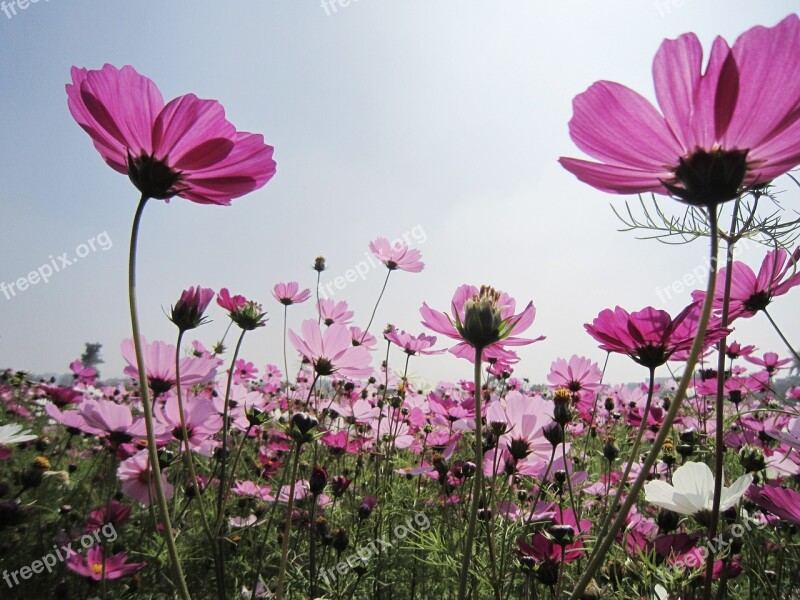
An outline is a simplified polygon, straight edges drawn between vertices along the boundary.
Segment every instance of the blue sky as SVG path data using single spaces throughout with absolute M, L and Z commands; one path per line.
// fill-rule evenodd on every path
M 362 262 L 370 240 L 380 236 L 417 240 L 427 268 L 420 274 L 394 273 L 372 332 L 389 322 L 418 334 L 422 330 L 418 310 L 422 302 L 444 309 L 460 283 L 490 284 L 538 307 L 532 333 L 548 339 L 522 350 L 518 374 L 542 381 L 553 359 L 577 353 L 602 362 L 604 355 L 582 328 L 603 309 L 618 304 L 633 311 L 650 304 L 677 313 L 690 300 L 687 293 L 661 291 L 695 271 L 707 255 L 704 241 L 672 248 L 622 233 L 609 205 L 622 207 L 625 198 L 603 194 L 578 182 L 555 162 L 560 155 L 581 156 L 567 133 L 572 98 L 598 79 L 617 80 L 652 98 L 651 61 L 662 39 L 695 30 L 706 48 L 718 33 L 730 41 L 755 24 L 772 25 L 797 8 L 792 1 L 688 0 L 593 2 L 390 0 L 330 0 L 326 6 L 311 0 L 212 2 L 201 0 L 140 1 L 40 0 L 9 16 L 0 11 L 0 86 L 2 134 L 0 138 L 0 282 L 12 282 L 63 254 L 86 256 L 9 299 L 0 294 L 0 366 L 37 371 L 64 371 L 88 341 L 104 344 L 104 376 L 121 375 L 120 341 L 130 335 L 126 293 L 127 244 L 137 196 L 128 179 L 107 168 L 67 110 L 65 90 L 71 66 L 131 65 L 155 81 L 166 99 L 186 93 L 219 100 L 238 129 L 262 133 L 274 148 L 279 172 L 266 187 L 223 208 L 201 206 L 178 198 L 148 205 L 141 232 L 139 290 L 144 335 L 173 342 L 175 331 L 163 314 L 187 286 L 225 287 L 263 302 L 272 319 L 266 328 L 248 336 L 242 353 L 262 368 L 267 361 L 281 364 L 281 309 L 269 293 L 275 282 L 293 280 L 314 287 L 313 258 L 324 254 L 329 266 L 324 283 Z M 381 287 L 384 271 L 374 269 L 333 296 L 350 302 L 363 328 Z M 413 360 L 411 370 L 429 379 L 469 377 L 469 364 L 446 356 Z M 786 354 L 767 322 L 760 317 L 737 324 L 736 339 Z M 776 303 L 773 313 L 791 340 L 800 340 L 796 292 Z M 632 380 L 645 375 L 633 362 L 620 357 L 609 362 L 608 380 Z M 212 323 L 196 332 L 209 345 L 223 334 L 227 319 L 215 308 Z M 788 179 L 779 181 L 786 208 L 797 211 L 799 192 Z M 309 302 L 290 311 L 290 327 L 314 314 Z M 741 259 L 756 266 L 766 250 L 753 247 Z

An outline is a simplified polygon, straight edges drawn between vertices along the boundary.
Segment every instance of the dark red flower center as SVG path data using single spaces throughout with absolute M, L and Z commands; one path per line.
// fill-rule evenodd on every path
M 663 346 L 645 346 L 636 349 L 636 356 L 633 357 L 635 361 L 644 366 L 650 368 L 654 368 L 662 365 L 667 361 L 668 357 Z
M 752 295 L 745 301 L 743 303 L 744 308 L 751 312 L 755 313 L 766 308 L 769 304 L 771 300 L 769 293 L 765 291 L 761 291 Z
M 728 150 L 716 149 L 709 152 L 703 149 L 698 149 L 692 154 L 681 158 L 675 172 L 676 181 L 672 183 L 662 182 L 669 192 L 678 199 L 688 204 L 699 206 L 713 206 L 737 198 L 742 191 L 742 186 L 747 170 L 747 158 L 748 150 Z
M 128 153 L 128 174 L 131 181 L 142 193 L 144 197 L 158 199 L 169 199 L 184 190 L 178 185 L 183 177 L 183 173 L 172 169 L 163 161 L 146 154 L 135 157 Z

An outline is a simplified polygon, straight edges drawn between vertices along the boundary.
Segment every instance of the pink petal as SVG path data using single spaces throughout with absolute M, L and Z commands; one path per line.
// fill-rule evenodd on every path
M 226 157 L 234 147 L 236 131 L 232 124 L 226 120 L 223 107 L 215 100 L 201 100 L 191 93 L 171 101 L 162 109 L 155 122 L 153 129 L 153 154 L 157 159 L 169 159 L 169 165 L 176 169 L 190 171 L 211 167 Z
M 683 153 L 683 149 L 668 127 L 662 115 L 643 97 L 629 88 L 613 82 L 601 81 L 595 83 L 585 92 L 575 97 L 573 101 L 573 116 L 569 124 L 570 135 L 578 147 L 593 158 L 614 165 L 659 172 L 677 164 L 678 159 Z
M 607 165 L 574 158 L 560 157 L 559 162 L 564 168 L 574 174 L 579 180 L 605 192 L 621 194 L 631 194 L 647 192 L 666 194 L 667 190 L 661 185 L 661 180 L 670 180 L 674 174 L 665 168 L 657 171 L 650 171 L 618 166 Z
M 127 150 L 133 154 L 150 153 L 152 149 L 152 128 L 157 115 L 164 105 L 162 96 L 154 83 L 149 79 L 139 74 L 130 65 L 120 69 L 107 64 L 100 71 L 89 71 L 72 67 L 72 84 L 67 84 L 68 106 L 73 117 L 92 138 L 97 149 L 109 165 L 121 172 L 127 172 Z
M 701 79 L 702 47 L 695 34 L 691 33 L 680 36 L 677 40 L 664 40 L 654 59 L 653 72 L 656 95 L 662 111 L 674 134 L 687 152 L 692 148 L 694 137 L 691 126 L 697 89 Z

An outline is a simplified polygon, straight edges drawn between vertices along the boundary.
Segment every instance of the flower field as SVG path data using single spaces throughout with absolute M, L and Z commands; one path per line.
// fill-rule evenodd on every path
M 402 327 L 375 319 L 386 294 L 400 294 L 427 265 L 412 241 L 364 240 L 383 277 L 371 314 L 356 314 L 346 300 L 322 295 L 330 271 L 321 255 L 292 281 L 272 282 L 272 297 L 256 298 L 187 281 L 163 317 L 174 325 L 173 339 L 152 339 L 140 321 L 140 309 L 152 302 L 137 286 L 144 213 L 158 202 L 225 206 L 270 184 L 278 171 L 273 148 L 263 135 L 236 129 L 220 103 L 188 93 L 166 101 L 156 84 L 132 67 L 72 68 L 66 88 L 66 107 L 106 164 L 130 180 L 132 225 L 126 287 L 131 334 L 112 350 L 125 360 L 124 379 L 103 381 L 92 357 L 72 361 L 68 382 L 36 378 L 21 365 L 9 365 L 0 376 L 0 598 L 207 598 L 475 600 L 555 599 L 738 600 L 800 598 L 800 358 L 772 309 L 798 300 L 800 258 L 796 168 L 800 165 L 800 18 L 792 14 L 771 27 L 755 26 L 730 43 L 719 36 L 706 51 L 695 34 L 663 41 L 652 63 L 657 106 L 623 84 L 599 80 L 574 99 L 569 131 L 577 149 L 592 159 L 561 157 L 561 166 L 598 191 L 641 198 L 618 212 L 627 228 L 648 237 L 707 242 L 709 271 L 705 285 L 686 292 L 684 308 L 672 314 L 658 307 L 609 306 L 582 325 L 597 353 L 551 356 L 546 382 L 529 381 L 520 348 L 546 341 L 533 298 L 516 298 L 483 282 L 464 282 L 447 297 L 430 296 L 419 308 L 419 321 Z M 460 359 L 463 377 L 429 383 L 412 375 L 416 366 L 446 352 Z M 260 364 L 243 350 L 245 341 L 263 335 L 267 326 L 283 352 L 278 364 Z M 736 329 L 750 318 L 770 332 L 775 346 L 758 349 Z M 606 368 L 610 359 L 632 362 L 640 376 L 634 381 L 607 381 Z M 754 268 L 739 259 L 739 247 L 755 243 L 759 264 Z M 205 333 L 210 319 L 228 327 L 219 341 Z M 296 318 L 296 305 L 313 306 L 313 318 Z

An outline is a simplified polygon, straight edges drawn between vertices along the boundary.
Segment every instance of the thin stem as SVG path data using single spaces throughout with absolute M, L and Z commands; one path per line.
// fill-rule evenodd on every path
M 693 376 L 693 372 L 699 356 L 704 345 L 706 332 L 713 306 L 717 269 L 717 258 L 719 241 L 716 208 L 710 208 L 709 213 L 710 235 L 710 268 L 706 293 L 696 335 L 688 357 L 685 370 L 682 376 L 674 399 L 642 468 L 612 526 L 600 543 L 589 564 L 573 590 L 570 600 L 578 600 L 581 596 L 601 565 L 618 532 L 624 524 L 630 510 L 635 502 L 657 459 L 659 452 L 670 432 L 673 422 L 677 416 Z
M 295 487 L 300 456 L 302 446 L 299 441 L 296 445 L 294 458 L 290 480 L 290 487 L 287 502 L 287 513 L 284 526 L 281 552 L 281 556 L 276 595 L 277 593 L 277 600 L 283 600 L 284 594 L 284 583 L 286 570 L 291 529 L 292 515 Z
M 284 369 L 286 380 L 286 389 L 288 393 L 290 383 L 289 376 L 287 354 L 287 321 L 288 305 L 284 305 L 283 333 L 283 349 Z
M 377 301 L 373 309 L 372 314 L 368 323 L 364 331 L 360 342 L 363 342 L 368 332 L 373 321 L 378 307 L 386 289 L 390 275 L 391 275 L 392 271 L 393 270 L 389 269 Z
M 220 586 L 225 587 L 225 553 L 224 538 L 219 536 L 224 518 L 224 507 L 226 495 L 226 471 L 228 450 L 227 445 L 230 425 L 229 420 L 229 403 L 235 365 L 245 334 L 247 330 L 242 329 L 231 360 L 231 366 L 228 376 L 226 392 L 223 405 L 223 427 L 218 496 L 217 501 L 217 516 L 214 531 L 217 541 L 217 553 L 219 558 L 220 570 L 219 576 L 221 580 Z
M 717 534 L 723 481 L 723 465 L 725 453 L 724 434 L 724 376 L 727 336 L 721 339 L 718 345 L 717 384 L 715 407 L 716 413 L 715 450 L 715 480 L 711 522 L 709 530 L 709 539 L 714 540 Z M 730 297 L 733 269 L 735 237 L 735 227 L 738 215 L 739 201 L 737 200 L 734 206 L 730 234 L 726 246 L 726 275 L 724 284 L 721 323 L 722 327 L 728 327 Z M 713 580 L 714 550 L 713 545 L 709 544 L 706 566 L 703 599 L 711 600 Z
M 199 491 L 199 486 L 193 459 L 186 423 L 182 394 L 180 363 L 180 351 L 184 330 L 180 329 L 178 336 L 176 346 L 175 366 L 176 374 L 176 393 L 181 430 L 181 435 L 184 448 L 183 456 L 185 465 L 189 474 L 192 487 L 195 493 L 203 529 L 211 545 L 211 551 L 217 575 L 218 594 L 219 600 L 225 600 L 225 591 L 221 575 L 221 566 L 217 552 L 213 534 L 205 511 L 203 498 Z
M 481 378 L 482 348 L 475 348 L 476 354 L 474 368 L 475 390 L 475 457 L 476 469 L 472 495 L 469 522 L 463 557 L 463 562 L 460 575 L 458 600 L 466 600 L 467 584 L 469 577 L 469 570 L 480 494 L 482 490 L 483 468 L 483 448 L 481 399 L 482 401 Z
M 129 301 L 133 338 L 139 378 L 140 395 L 143 407 L 147 438 L 148 454 L 153 484 L 161 519 L 163 523 L 163 533 L 169 556 L 176 580 L 175 584 L 181 597 L 185 600 L 189 600 L 190 596 L 184 577 L 173 534 L 168 505 L 162 482 L 153 422 L 153 415 L 141 342 L 136 295 L 136 255 L 139 229 L 142 215 L 148 198 L 142 196 L 136 211 L 132 227 L 129 257 Z
M 229 419 L 229 413 L 230 395 L 232 387 L 233 375 L 237 358 L 243 341 L 244 336 L 247 330 L 243 329 L 238 339 L 236 347 L 232 357 L 223 406 L 223 427 L 220 474 L 217 507 L 217 519 L 215 527 L 215 531 L 218 535 L 223 516 L 223 508 L 225 493 L 227 457 L 227 445 L 230 426 Z
M 800 361 L 800 354 L 794 349 L 771 316 L 769 314 L 766 309 L 762 309 L 764 313 L 790 352 L 797 361 Z
M 649 368 L 649 377 L 648 394 L 642 416 L 642 421 L 638 430 L 636 438 L 617 491 L 612 501 L 611 506 L 606 514 L 602 525 L 598 534 L 598 539 L 602 539 L 606 532 L 616 509 L 619 505 L 621 493 L 628 480 L 634 462 L 638 462 L 638 454 L 642 438 L 647 425 L 647 420 L 654 392 L 655 367 Z

